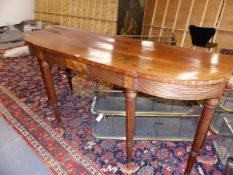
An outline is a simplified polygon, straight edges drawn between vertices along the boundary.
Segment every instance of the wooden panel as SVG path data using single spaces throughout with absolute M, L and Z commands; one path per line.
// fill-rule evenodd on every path
M 70 25 L 70 17 L 66 16 L 62 16 L 62 21 L 61 25 L 68 26 Z
M 167 42 L 172 35 L 172 29 L 168 29 L 164 28 L 163 31 L 163 35 L 160 37 L 159 37 L 161 30 L 159 27 L 154 27 L 152 30 L 152 35 L 150 35 L 151 37 L 151 41 L 157 41 L 155 42 L 160 41 L 164 41 L 165 39 Z
M 37 12 L 41 11 L 41 1 L 40 0 L 36 0 L 35 3 L 35 11 Z M 41 14 L 39 13 L 35 13 L 35 19 L 37 20 L 41 20 Z
M 103 4 L 103 0 L 96 0 L 96 4 L 95 17 L 97 19 L 101 19 L 102 8 Z
M 61 20 L 62 20 L 61 16 L 62 12 L 62 5 L 61 1 L 63 0 L 56 0 L 55 5 L 54 9 L 55 8 L 56 15 L 54 17 L 54 23 L 61 24 Z
M 149 36 L 150 28 L 150 26 L 144 26 L 143 28 L 142 35 L 145 36 Z
M 233 17 L 233 2 L 232 0 L 228 0 L 224 2 L 226 3 L 224 14 L 223 12 L 223 16 L 219 29 L 224 30 L 232 31 L 233 33 L 233 19 L 232 21 Z
M 109 35 L 115 34 L 114 33 L 114 29 L 113 28 L 115 27 L 114 22 L 108 22 L 107 27 L 107 31 L 105 32 Z
M 47 21 L 47 14 L 43 14 L 43 12 L 40 16 L 41 20 L 43 21 Z
M 100 32 L 102 32 L 106 34 L 107 34 L 107 27 L 108 23 L 105 21 L 101 21 Z
M 62 3 L 62 22 L 61 20 L 63 26 L 64 25 L 69 26 L 70 22 L 70 16 L 69 18 L 70 12 L 70 6 L 71 0 L 63 0 Z
M 70 20 L 70 26 L 75 27 L 76 27 L 76 18 L 75 17 L 71 17 Z
M 41 3 L 40 2 L 42 1 L 38 0 L 35 0 L 35 11 L 40 11 L 41 9 Z
M 41 2 L 41 6 L 40 11 L 44 12 L 48 12 L 48 0 L 41 0 L 40 4 Z
M 95 0 L 89 0 L 88 9 L 87 17 L 90 19 L 92 19 L 94 16 L 94 14 L 96 2 Z
M 50 14 L 49 14 L 47 15 L 46 16 L 46 20 L 43 20 L 49 23 L 54 23 L 54 15 Z
M 185 29 L 186 21 L 187 23 L 188 15 L 190 10 L 191 4 L 191 0 L 183 0 L 181 4 L 181 5 L 180 9 L 181 13 L 180 12 L 178 16 L 176 28 L 179 29 Z
M 109 83 L 115 84 L 119 86 L 123 86 L 124 82 L 124 78 L 123 74 L 118 73 L 107 70 L 100 68 L 99 68 L 92 66 L 87 66 L 87 69 L 89 76 L 93 78 L 94 79 L 95 79 L 108 82 Z
M 83 2 L 82 11 L 83 9 L 82 16 L 82 17 L 86 17 L 87 19 L 88 15 L 89 5 L 90 4 L 89 0 L 83 0 L 82 4 Z
M 70 10 L 70 14 L 71 16 L 75 16 L 78 14 L 76 14 L 78 6 L 77 8 L 77 0 L 71 0 Z
M 167 0 L 158 0 L 157 8 L 156 9 L 155 14 L 155 18 L 153 22 L 153 26 L 161 26 L 164 13 L 164 12 L 166 5 Z
M 96 4 L 96 0 L 93 0 L 90 4 L 90 11 L 89 9 L 88 17 L 90 20 L 89 19 L 89 24 L 88 29 L 91 31 L 93 31 L 94 21 L 95 16 Z
M 77 27 L 92 31 L 97 31 L 111 34 L 115 33 L 114 27 L 116 27 L 115 23 L 117 18 L 118 0 L 41 0 L 37 0 L 35 6 L 36 4 L 36 19 L 48 22 L 57 23 L 62 25 L 71 26 Z
M 63 0 L 62 3 L 62 14 L 69 15 L 70 15 L 70 14 L 71 0 Z
M 48 12 L 51 13 L 55 13 L 55 0 L 48 0 Z
M 88 0 L 87 12 L 86 17 L 87 17 L 86 24 L 86 29 L 89 31 L 93 30 L 92 29 L 93 16 L 94 6 L 93 7 L 94 3 L 94 0 Z
M 76 6 L 77 4 L 76 12 L 76 16 L 80 17 L 81 15 L 82 17 L 82 7 L 83 5 L 82 4 L 83 0 L 76 0 Z
M 231 49 L 233 48 L 233 44 L 232 40 L 233 42 L 232 35 L 233 37 L 233 32 L 221 31 L 219 31 L 217 35 L 216 40 L 215 42 L 218 43 L 218 50 L 222 49 L 220 48 L 226 48 Z
M 47 17 L 47 21 L 53 23 L 54 23 L 54 15 L 53 15 L 55 12 L 55 0 L 48 0 L 48 13 L 49 13 Z
M 81 22 L 82 18 L 81 20 L 82 12 L 82 0 L 76 0 L 76 6 L 77 4 L 76 13 L 76 17 L 77 15 L 76 21 L 76 25 L 74 25 L 78 28 L 81 28 Z
M 40 13 L 35 13 L 35 19 L 37 20 L 41 20 L 40 15 Z
M 54 23 L 57 24 L 61 24 L 61 15 L 54 15 Z
M 176 44 L 176 46 L 180 46 L 181 44 L 182 39 L 183 35 L 184 32 L 181 30 L 175 30 Z M 189 46 L 184 46 L 187 47 L 191 47 Z
M 115 21 L 113 24 L 113 29 L 112 34 L 115 35 L 117 34 L 117 23 Z
M 99 20 L 94 20 L 94 24 L 92 30 L 93 31 L 98 32 L 99 30 Z
M 151 35 L 154 36 L 158 37 L 160 32 L 160 28 L 158 27 L 154 27 L 153 26 Z
M 179 0 L 171 0 L 169 5 L 168 8 L 167 14 L 164 26 L 167 28 L 171 28 L 170 29 L 174 26 L 173 25 L 175 18 L 176 12 L 177 14 L 177 9 Z
M 138 78 L 134 80 L 134 86 L 133 88 L 138 90 L 138 91 L 146 93 L 154 96 L 158 96 L 164 98 L 177 99 L 182 100 L 185 96 L 185 100 L 194 100 L 207 99 L 212 97 L 216 95 L 217 98 L 217 96 L 221 96 L 221 91 L 218 89 L 221 89 L 222 85 L 221 83 L 217 83 L 214 85 L 206 85 L 202 87 L 194 86 L 191 88 L 187 88 L 187 86 L 171 84 L 163 83 L 158 82 L 140 78 Z M 189 92 L 191 91 L 192 93 Z M 166 93 L 163 92 L 168 92 Z
M 89 23 L 88 17 L 89 9 L 90 1 L 88 0 L 84 0 L 83 3 L 83 7 L 82 11 L 83 9 L 82 15 L 83 19 L 81 20 L 83 21 L 82 24 L 82 28 L 88 30 L 88 21 Z
M 116 21 L 118 9 L 118 2 L 117 4 L 115 0 L 110 0 L 109 8 L 108 19 L 112 21 Z
M 78 28 L 81 28 L 81 19 L 80 18 L 76 18 L 76 25 L 74 25 Z
M 62 14 L 62 1 L 64 0 L 56 0 L 55 7 L 55 12 L 58 14 Z
M 51 64 L 55 64 L 60 66 L 64 68 L 68 68 L 76 71 L 80 73 L 81 74 L 87 73 L 86 72 L 86 65 L 82 63 L 80 63 L 74 60 L 69 60 L 68 62 L 68 57 L 65 57 L 61 55 L 52 53 L 47 51 L 43 51 L 43 55 L 47 55 L 43 58 Z
M 167 29 L 166 27 L 163 31 L 163 33 L 162 37 L 171 37 L 172 35 L 172 29 Z
M 190 22 L 189 20 L 189 25 L 191 24 L 199 26 L 200 22 L 201 21 L 203 12 L 205 5 L 206 0 L 195 0 L 191 15 Z
M 191 36 L 189 32 L 187 30 L 186 35 L 186 36 L 184 40 L 183 47 L 192 47 L 192 45 Z
M 202 27 L 203 26 L 205 27 L 214 26 L 215 24 L 215 20 L 217 15 L 218 17 L 218 10 L 221 4 L 221 1 L 217 0 L 211 0 L 211 1 L 208 5 L 205 17 L 203 23 Z
M 102 8 L 101 19 L 107 19 L 109 10 L 109 0 L 103 0 L 103 4 Z
M 100 19 L 99 24 L 99 32 L 107 33 L 107 25 L 108 25 L 106 21 L 108 18 L 108 14 L 109 10 L 108 6 L 109 8 L 108 4 L 109 6 L 109 1 L 107 0 L 102 0 L 101 7 Z
M 144 21 L 144 25 L 149 26 L 147 25 L 151 25 L 151 22 L 154 10 L 155 4 L 155 0 L 147 0 L 145 8 Z

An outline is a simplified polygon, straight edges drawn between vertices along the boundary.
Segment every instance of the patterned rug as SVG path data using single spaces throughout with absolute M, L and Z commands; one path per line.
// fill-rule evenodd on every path
M 53 174 L 101 174 L 98 170 L 92 163 L 92 162 L 82 156 L 79 151 L 70 146 L 62 136 L 42 120 L 35 114 L 23 103 L 2 86 L 0 84 L 0 115 L 5 118 L 6 121 L 19 133 L 20 133 L 27 142 L 43 160 L 46 164 L 52 170 Z
M 54 80 L 63 122 L 64 132 L 61 137 L 57 131 L 52 128 L 54 117 L 52 106 L 49 104 L 40 75 L 39 67 L 35 58 L 31 56 L 26 57 L 0 59 L 0 110 L 5 119 L 18 131 L 52 170 L 54 174 L 85 174 L 124 174 L 128 171 L 123 167 L 126 163 L 125 141 L 107 140 L 101 140 L 95 139 L 92 135 L 93 118 L 95 117 L 91 112 L 91 104 L 93 100 L 93 90 L 95 86 L 93 82 L 77 77 L 73 81 L 75 89 L 75 93 L 71 94 L 69 90 L 67 80 L 64 72 L 57 67 L 53 67 Z M 179 175 L 183 174 L 191 144 L 190 142 L 172 142 L 150 141 L 136 141 L 134 151 L 133 160 L 140 170 L 133 174 L 142 175 L 152 174 L 159 175 L 163 174 L 168 175 Z M 198 174 L 202 175 L 213 174 L 218 175 L 222 174 L 223 166 L 219 160 L 213 145 L 213 140 L 216 137 L 213 132 L 209 131 L 205 144 L 196 164 L 191 174 Z

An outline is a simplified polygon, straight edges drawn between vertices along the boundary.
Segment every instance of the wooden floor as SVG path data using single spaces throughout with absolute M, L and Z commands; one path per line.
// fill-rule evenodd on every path
M 29 146 L 14 129 L 10 127 L 6 121 L 0 116 L 0 175 L 50 175 L 52 174 L 48 168 L 33 151 Z

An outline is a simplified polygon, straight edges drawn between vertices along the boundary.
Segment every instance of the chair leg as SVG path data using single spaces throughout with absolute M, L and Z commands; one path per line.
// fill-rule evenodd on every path
M 193 45 L 190 47 L 193 49 L 195 49 L 195 46 Z
M 73 89 L 72 80 L 72 73 L 70 69 L 68 68 L 65 69 L 68 81 L 69 86 L 71 93 L 73 93 Z

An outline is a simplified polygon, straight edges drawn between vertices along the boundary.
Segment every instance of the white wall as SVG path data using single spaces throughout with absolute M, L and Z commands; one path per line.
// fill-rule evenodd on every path
M 0 0 L 0 26 L 5 26 L 9 24 L 17 24 L 24 20 L 34 19 L 34 0 Z

